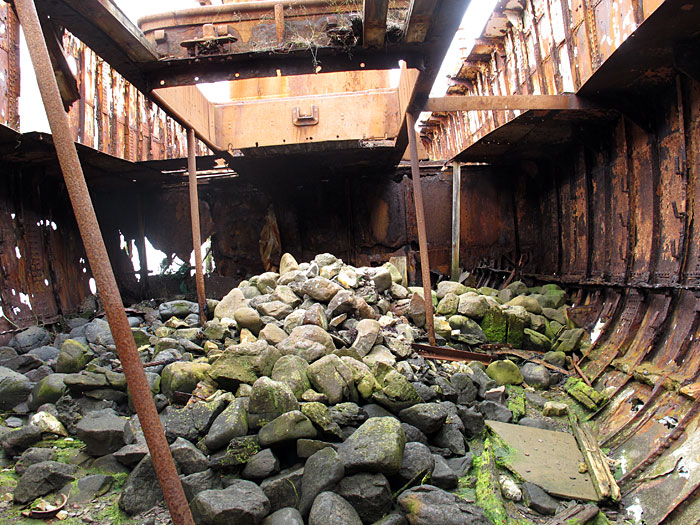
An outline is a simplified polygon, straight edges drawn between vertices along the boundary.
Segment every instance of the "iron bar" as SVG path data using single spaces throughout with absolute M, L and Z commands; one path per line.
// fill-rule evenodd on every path
M 177 525 L 194 525 L 193 519 L 159 418 L 126 315 L 92 203 L 69 125 L 68 116 L 64 110 L 33 0 L 16 0 L 15 5 L 26 38 L 27 44 L 51 130 L 56 151 L 92 272 L 94 276 L 126 378 L 161 487 L 173 521 Z
M 428 98 L 424 110 L 434 112 L 469 111 L 492 110 L 579 110 L 596 108 L 593 104 L 576 95 L 570 94 L 560 95 L 471 95 Z
M 459 254 L 460 232 L 461 182 L 461 164 L 455 161 L 453 164 L 452 187 L 452 247 L 451 270 L 451 279 L 458 282 L 459 276 Z
M 200 323 L 203 328 L 207 318 L 206 298 L 204 285 L 203 268 L 201 250 L 201 238 L 199 208 L 198 193 L 196 169 L 196 142 L 195 133 L 193 128 L 189 128 L 187 137 L 188 139 L 188 166 L 190 206 L 193 244 L 194 248 L 195 270 L 196 287 L 199 310 Z
M 425 308 L 426 323 L 426 327 L 430 344 L 435 346 L 435 340 L 432 295 L 431 291 L 430 270 L 426 228 L 419 164 L 416 141 L 415 120 L 414 114 L 406 113 L 406 123 L 409 140 L 411 168 L 418 235 Z

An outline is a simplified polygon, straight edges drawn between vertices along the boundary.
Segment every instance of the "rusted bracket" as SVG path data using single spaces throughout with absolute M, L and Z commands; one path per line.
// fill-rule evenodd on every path
M 319 124 L 319 107 L 316 105 L 311 105 L 311 114 L 302 114 L 300 109 L 298 106 L 293 108 L 292 116 L 293 124 L 300 127 L 307 126 L 313 126 Z

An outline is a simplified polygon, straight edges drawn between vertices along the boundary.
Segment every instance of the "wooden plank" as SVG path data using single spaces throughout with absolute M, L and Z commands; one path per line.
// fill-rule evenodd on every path
M 492 110 L 576 110 L 591 109 L 595 106 L 577 95 L 569 94 L 561 95 L 541 95 L 479 96 L 475 95 L 461 96 L 453 96 L 429 98 L 424 108 L 425 111 L 438 112 L 465 111 Z
M 433 16 L 433 12 L 437 4 L 437 0 L 412 0 L 409 9 L 407 17 L 405 33 L 405 41 L 408 43 L 416 43 L 424 41 L 428 33 Z
M 585 461 L 595 489 L 600 499 L 605 499 L 609 498 L 615 502 L 619 502 L 621 498 L 621 492 L 609 468 L 606 457 L 601 450 L 596 439 L 591 434 L 586 427 L 579 425 L 577 416 L 573 413 L 569 411 L 569 419 L 572 431 L 582 453 Z
M 387 26 L 387 19 L 389 0 L 363 0 L 363 48 L 374 47 L 383 47 L 384 45 Z
M 252 100 L 216 105 L 216 143 L 238 149 L 314 143 L 332 141 L 391 139 L 398 135 L 401 119 L 398 109 L 398 98 L 394 89 L 381 89 L 343 94 Z M 318 114 L 318 124 L 313 124 L 309 118 L 304 125 L 294 125 L 293 118 L 295 108 L 300 116 Z

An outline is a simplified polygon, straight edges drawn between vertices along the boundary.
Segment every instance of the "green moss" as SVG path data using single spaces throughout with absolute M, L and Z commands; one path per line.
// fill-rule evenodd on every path
M 492 443 L 488 437 L 484 444 L 484 451 L 482 455 L 474 459 L 474 468 L 477 479 L 476 484 L 476 504 L 481 507 L 488 518 L 497 525 L 508 525 L 508 516 L 501 496 L 500 487 L 495 475 L 495 458 L 492 449 Z
M 19 480 L 19 476 L 15 473 L 14 469 L 9 469 L 0 471 L 0 492 L 4 493 L 7 492 L 13 492 Z
M 85 448 L 85 443 L 78 439 L 72 438 L 57 438 L 55 439 L 48 439 L 40 442 L 35 446 L 45 448 L 53 448 L 56 452 L 54 459 L 55 461 L 63 463 L 71 463 L 71 461 L 81 450 Z
M 596 411 L 608 401 L 607 397 L 586 384 L 580 379 L 569 377 L 564 386 L 564 390 L 572 397 L 591 411 Z
M 520 418 L 524 417 L 526 413 L 526 403 L 524 393 L 524 389 L 521 387 L 513 385 L 506 385 L 507 401 L 507 407 L 513 414 L 513 423 L 517 422 Z
M 505 342 L 507 335 L 507 317 L 499 308 L 491 308 L 486 313 L 480 325 L 488 341 L 494 343 Z
M 130 519 L 118 505 L 118 498 L 115 496 L 111 505 L 108 506 L 98 513 L 97 520 L 100 523 L 108 523 L 112 525 L 125 525 L 135 523 L 132 519 Z

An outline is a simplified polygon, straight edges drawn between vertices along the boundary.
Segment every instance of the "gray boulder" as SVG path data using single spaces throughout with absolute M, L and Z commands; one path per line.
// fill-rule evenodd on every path
M 406 514 L 407 519 L 411 525 L 463 525 L 467 524 L 474 525 L 491 525 L 492 523 L 480 508 L 467 502 L 462 498 L 431 485 L 422 485 L 408 490 L 402 493 L 397 500 L 400 507 Z
M 268 478 L 261 483 L 260 487 L 268 498 L 273 512 L 286 507 L 298 507 L 300 500 L 300 496 L 302 488 L 302 480 L 304 468 L 299 466 L 295 466 L 285 470 L 274 476 Z
M 42 327 L 36 326 L 32 326 L 16 334 L 9 342 L 9 346 L 15 349 L 20 354 L 28 353 L 28 351 L 41 346 L 46 345 L 50 342 L 51 336 L 49 331 Z
M 316 438 L 317 432 L 312 423 L 302 412 L 295 410 L 286 413 L 276 418 L 262 427 L 258 435 L 259 440 L 262 447 L 268 446 L 285 441 L 302 438 Z
M 203 453 L 190 442 L 182 438 L 177 438 L 170 446 L 170 450 L 176 465 L 179 473 L 184 475 L 188 475 L 207 470 L 208 464 L 208 459 Z
M 260 377 L 252 386 L 248 408 L 249 416 L 249 425 L 252 420 L 255 420 L 256 426 L 261 426 L 265 423 L 270 421 L 287 412 L 299 409 L 299 404 L 291 388 L 285 383 L 273 380 L 268 377 Z
M 261 525 L 304 525 L 304 520 L 298 510 L 294 508 L 287 507 L 278 510 L 269 515 L 263 520 Z
M 97 318 L 92 321 L 86 326 L 85 333 L 85 337 L 89 343 L 105 346 L 114 345 L 114 340 L 110 328 L 109 323 L 105 320 Z
M 148 510 L 163 501 L 163 494 L 155 472 L 150 454 L 142 459 L 131 472 L 128 476 L 118 502 L 120 508 L 129 515 L 137 514 Z
M 227 488 L 220 490 L 208 490 L 201 492 L 192 500 L 191 509 L 195 522 L 200 525 L 218 525 L 222 524 L 233 525 L 257 525 L 270 513 L 270 502 L 261 489 L 254 483 L 244 480 L 235 480 Z
M 83 369 L 90 357 L 90 348 L 85 344 L 73 339 L 67 339 L 62 345 L 57 360 L 56 371 L 60 373 L 76 373 Z
M 0 410 L 6 411 L 11 409 L 22 402 L 26 401 L 32 391 L 33 386 L 31 382 L 27 377 L 8 368 L 0 366 Z
M 341 286 L 334 282 L 322 277 L 315 277 L 308 280 L 302 285 L 302 292 L 310 297 L 315 301 L 327 303 L 333 298 L 335 294 L 342 290 Z
M 15 489 L 13 498 L 16 503 L 23 504 L 30 502 L 39 497 L 47 494 L 61 488 L 67 483 L 74 480 L 77 466 L 53 461 L 43 461 L 32 465 L 28 467 L 20 479 Z
M 276 346 L 282 354 L 289 355 L 297 355 L 303 358 L 310 363 L 330 353 L 335 350 L 335 346 L 331 337 L 324 329 L 319 326 L 313 325 L 302 325 L 294 328 L 288 337 Z
M 354 387 L 353 375 L 352 370 L 336 355 L 332 354 L 321 358 L 310 365 L 307 370 L 307 375 L 312 385 L 317 391 L 326 395 L 328 399 L 328 403 L 333 405 L 339 403 L 345 399 L 353 398 L 352 394 Z
M 105 410 L 101 411 L 96 411 L 88 414 L 76 425 L 77 437 L 86 444 L 86 452 L 93 456 L 102 456 L 117 451 L 125 445 L 132 443 L 135 439 L 129 421 L 118 416 L 112 410 Z
M 308 362 L 299 356 L 293 355 L 285 355 L 278 359 L 273 368 L 271 375 L 271 379 L 287 384 L 291 389 L 297 399 L 301 399 L 302 394 L 311 387 L 307 374 L 307 370 L 309 366 Z
M 273 346 L 262 340 L 251 343 L 245 343 L 229 346 L 214 363 L 209 370 L 209 376 L 223 388 L 235 392 L 240 383 L 253 384 L 260 376 L 269 376 L 275 364 L 281 353 Z
M 280 470 L 280 464 L 278 459 L 270 449 L 264 449 L 253 456 L 246 464 L 241 474 L 244 479 L 253 480 L 253 481 L 262 480 L 276 473 Z
M 166 321 L 174 316 L 180 319 L 184 319 L 191 314 L 199 314 L 199 307 L 197 303 L 184 300 L 175 300 L 159 304 L 158 310 L 161 320 Z
M 241 397 L 232 401 L 214 420 L 204 440 L 205 445 L 209 451 L 216 451 L 225 447 L 233 438 L 244 436 L 248 433 L 247 413 L 244 400 Z
M 211 469 L 208 469 L 203 471 L 180 477 L 187 501 L 191 502 L 197 494 L 206 490 L 215 490 L 222 489 L 223 487 L 220 474 Z
M 420 403 L 404 409 L 399 412 L 399 418 L 417 428 L 427 435 L 433 434 L 440 430 L 446 419 L 447 415 L 446 409 L 440 403 Z
M 336 451 L 331 448 L 325 448 L 310 456 L 305 465 L 302 480 L 302 489 L 299 507 L 302 515 L 308 514 L 315 499 L 319 493 L 328 490 L 333 490 L 336 484 L 343 478 L 345 471 L 343 463 Z
M 386 417 L 381 418 L 370 418 L 357 429 L 339 448 L 339 454 L 347 471 L 351 473 L 363 471 L 368 472 L 379 472 L 389 475 L 398 473 L 401 467 L 406 438 L 400 423 L 397 419 Z
M 387 478 L 382 474 L 359 473 L 342 479 L 338 485 L 336 492 L 353 506 L 364 523 L 373 523 L 381 518 L 391 510 L 392 504 L 392 492 Z
M 520 368 L 525 383 L 537 389 L 545 389 L 549 388 L 551 376 L 548 370 L 545 366 L 534 363 L 526 363 Z
M 314 502 L 309 515 L 309 525 L 362 525 L 362 521 L 357 513 L 350 503 L 334 492 L 323 492 L 317 496 Z
M 420 484 L 423 478 L 428 477 L 433 471 L 435 464 L 434 458 L 428 446 L 418 442 L 408 442 L 405 447 L 401 467 L 397 475 L 397 478 L 402 486 L 408 483 L 412 485 Z

